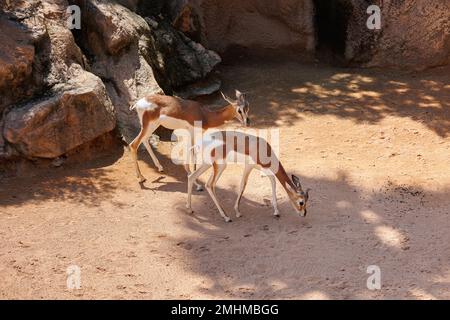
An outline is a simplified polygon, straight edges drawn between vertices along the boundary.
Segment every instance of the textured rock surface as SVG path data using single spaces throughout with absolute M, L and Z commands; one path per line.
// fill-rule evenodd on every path
M 22 155 L 28 158 L 38 157 L 43 158 L 54 158 L 64 154 L 69 151 L 110 131 L 115 127 L 115 120 L 114 111 L 103 84 L 99 78 L 92 74 L 80 70 L 80 74 L 76 76 L 51 96 L 34 101 L 14 109 L 7 114 L 3 131 L 5 139 Z
M 162 89 L 155 79 L 149 58 L 150 34 L 150 28 L 143 18 L 125 7 L 109 1 L 72 1 L 82 8 L 82 21 L 86 22 L 79 35 L 78 41 L 88 56 L 93 57 L 90 61 L 92 72 L 99 76 L 104 82 L 112 102 L 116 110 L 119 128 L 125 139 L 129 142 L 136 136 L 139 128 L 139 122 L 135 111 L 128 110 L 132 103 L 141 97 L 153 93 L 162 93 Z
M 397 1 L 389 0 L 384 2 L 381 6 L 382 10 L 382 25 L 381 34 L 375 46 L 373 58 L 368 65 L 373 66 L 399 66 L 417 69 L 421 69 L 432 66 L 442 65 L 450 63 L 450 1 L 444 0 L 421 0 Z
M 29 34 L 24 27 L 16 23 L 9 21 L 4 17 L 0 17 L 0 42 L 2 44 L 0 47 L 0 114 L 8 104 L 17 100 L 17 97 L 30 95 L 30 84 L 32 81 L 32 70 L 35 53 L 35 48 L 32 44 Z
M 2 46 L 3 53 L 10 50 L 22 60 L 33 61 L 28 70 L 31 71 L 32 84 L 33 87 L 29 94 L 38 94 L 56 84 L 68 81 L 71 77 L 70 68 L 75 64 L 83 66 L 85 62 L 82 52 L 76 44 L 72 33 L 66 26 L 66 10 L 69 2 L 62 0 L 43 1 L 35 0 L 17 0 L 8 12 L 5 7 L 6 14 L 1 16 L 1 20 L 5 21 L 8 26 L 7 32 L 2 32 L 2 40 L 6 37 L 7 46 Z M 30 48 L 28 53 L 22 50 L 14 50 L 18 46 L 26 46 Z M 18 85 L 9 83 L 8 87 L 15 89 Z M 15 94 L 16 101 L 21 101 L 21 95 Z M 17 78 L 21 81 L 21 77 Z
M 213 51 L 205 49 L 202 45 L 191 40 L 175 29 L 171 25 L 164 21 L 156 21 L 148 19 L 149 23 L 153 25 L 152 32 L 152 45 L 149 52 L 151 58 L 153 62 L 152 64 L 162 79 L 170 88 L 175 89 L 191 84 L 202 79 L 210 73 L 221 60 L 220 56 Z
M 255 0 L 243 1 L 233 0 L 229 1 L 209 0 L 180 0 L 171 2 L 171 14 L 175 25 L 186 33 L 199 34 L 202 43 L 207 47 L 220 53 L 225 51 L 229 48 L 235 46 L 258 49 L 277 49 L 296 48 L 300 50 L 309 51 L 313 50 L 314 44 L 313 9 L 312 0 L 280 0 L 276 1 L 266 0 Z
M 353 8 L 349 23 L 346 50 L 346 58 L 350 61 L 368 66 L 387 67 L 404 67 L 412 69 L 421 69 L 450 63 L 450 2 L 445 0 L 420 0 L 398 1 L 389 0 L 381 1 L 368 1 L 350 0 L 349 2 Z M 370 4 L 377 4 L 381 10 L 381 29 L 373 31 L 366 28 L 367 15 L 366 10 Z
M 4 0 L 1 6 L 5 13 L 1 15 L 0 22 L 7 32 L 2 33 L 1 37 L 7 45 L 0 49 L 0 69 L 6 72 L 0 72 L 1 90 L 4 94 L 0 106 L 0 126 L 2 137 L 0 141 L 0 157 L 7 158 L 18 153 L 26 158 L 41 157 L 57 157 L 72 149 L 90 141 L 115 128 L 115 120 L 110 100 L 100 79 L 87 71 L 86 61 L 71 32 L 66 25 L 68 2 L 63 0 L 43 1 L 34 0 L 24 1 L 18 0 L 8 6 Z
M 351 9 L 347 24 L 347 39 L 345 45 L 345 59 L 355 65 L 386 67 L 404 67 L 414 69 L 420 69 L 450 63 L 450 2 L 446 0 L 410 0 L 406 1 L 386 0 L 335 0 L 341 5 Z M 204 46 L 222 53 L 235 46 L 246 48 L 255 53 L 262 49 L 276 49 L 281 54 L 286 53 L 286 48 L 292 48 L 300 55 L 314 51 L 318 44 L 315 16 L 316 0 L 282 0 L 272 1 L 266 0 L 232 1 L 206 0 L 172 0 L 167 9 L 175 26 L 194 39 L 198 38 Z M 369 16 L 366 11 L 368 6 L 376 3 L 381 9 L 382 29 L 375 31 L 367 29 L 366 22 Z

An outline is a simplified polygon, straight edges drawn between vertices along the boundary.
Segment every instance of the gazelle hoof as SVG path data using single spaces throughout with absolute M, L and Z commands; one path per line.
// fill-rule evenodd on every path
M 158 170 L 158 172 L 162 173 L 163 171 L 164 173 L 164 168 L 163 167 L 159 167 Z
M 194 213 L 193 209 L 190 207 L 186 207 L 187 213 L 192 214 Z
M 238 218 L 242 217 L 242 214 L 238 211 L 236 211 L 236 217 Z
M 280 216 L 279 212 L 276 212 L 272 215 L 276 218 L 280 218 Z
M 230 223 L 228 222 L 232 222 L 232 219 L 229 217 L 224 217 L 225 222 Z
M 204 191 L 204 190 L 203 186 L 199 185 L 196 186 L 196 191 L 200 191 L 198 192 L 203 191 Z

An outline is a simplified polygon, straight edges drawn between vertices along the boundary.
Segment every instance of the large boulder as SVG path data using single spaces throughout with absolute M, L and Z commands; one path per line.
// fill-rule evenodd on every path
M 2 32 L 0 36 L 2 43 L 0 50 L 0 70 L 4 70 L 7 76 L 14 81 L 2 81 L 3 75 L 0 75 L 0 89 L 10 93 L 11 99 L 7 100 L 8 105 L 41 93 L 56 84 L 65 82 L 71 77 L 69 70 L 73 64 L 84 66 L 85 62 L 83 54 L 75 42 L 73 35 L 66 25 L 66 10 L 69 3 L 65 0 L 40 1 L 36 0 L 18 0 L 5 7 L 5 14 L 0 15 L 0 23 Z
M 125 7 L 111 1 L 91 0 L 76 0 L 70 2 L 81 6 L 83 24 L 81 28 L 78 41 L 88 56 L 93 57 L 89 62 L 91 70 L 103 80 L 116 112 L 120 131 L 125 140 L 129 143 L 136 136 L 140 126 L 136 112 L 130 110 L 130 106 L 137 100 L 146 95 L 154 93 L 164 93 L 157 81 L 150 63 L 148 51 L 150 43 L 150 28 L 147 23 L 142 17 Z
M 14 149 L 27 158 L 54 158 L 62 155 L 69 151 L 110 131 L 115 127 L 115 119 L 113 107 L 106 93 L 105 87 L 100 79 L 91 73 L 79 71 L 79 75 L 60 87 L 55 89 L 54 93 L 48 97 L 43 97 L 36 101 L 32 101 L 13 109 L 6 115 L 3 131 L 4 137 Z
M 157 21 L 147 18 L 147 20 L 152 27 L 151 38 L 151 47 L 149 52 L 153 67 L 158 74 L 161 81 L 173 90 L 178 91 L 184 87 L 191 85 L 203 79 L 213 71 L 216 66 L 221 62 L 220 56 L 212 50 L 208 50 L 200 44 L 191 40 L 182 33 L 173 28 L 167 21 L 159 19 Z
M 0 7 L 0 40 L 2 44 L 0 48 L 0 129 L 1 133 L 5 124 L 4 115 L 19 104 L 43 95 L 52 87 L 68 80 L 71 76 L 69 71 L 72 67 L 83 63 L 83 56 L 80 50 L 76 45 L 71 32 L 65 26 L 65 11 L 68 5 L 68 1 L 60 0 L 43 1 L 37 0 L 24 0 L 10 1 L 0 0 Z M 11 148 L 9 148 L 2 134 L 0 134 L 0 160 L 9 157 Z
M 35 48 L 32 42 L 31 36 L 24 26 L 9 20 L 4 16 L 0 16 L 0 41 L 1 44 L 0 49 L 0 114 L 7 105 L 32 94 L 32 85 L 33 79 L 32 74 L 35 57 Z
M 136 43 L 143 34 L 150 31 L 144 19 L 125 7 L 111 1 L 93 0 L 75 0 L 70 2 L 80 6 L 82 13 L 82 31 L 86 32 L 84 40 L 88 41 L 89 49 L 96 55 L 105 53 L 111 55 L 119 55 L 120 51 L 128 48 L 131 44 Z

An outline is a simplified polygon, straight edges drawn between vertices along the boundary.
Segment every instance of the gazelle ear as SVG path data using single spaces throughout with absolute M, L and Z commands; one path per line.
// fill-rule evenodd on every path
M 287 190 L 290 190 L 288 191 L 294 194 L 296 193 L 296 190 L 293 189 L 289 184 L 290 183 L 286 183 L 286 186 Z
M 239 98 L 243 95 L 242 94 L 239 90 L 235 89 L 236 97 L 237 99 L 241 99 Z
M 305 192 L 306 198 L 307 201 L 309 198 L 309 191 L 312 189 L 308 188 Z
M 302 189 L 301 185 L 300 180 L 298 177 L 293 174 L 292 175 L 292 180 L 294 184 L 297 188 Z

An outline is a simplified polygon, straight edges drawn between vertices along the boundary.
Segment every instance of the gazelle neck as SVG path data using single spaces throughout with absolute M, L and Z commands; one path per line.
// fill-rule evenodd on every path
M 292 189 L 293 190 L 297 189 L 287 174 L 284 168 L 281 163 L 280 161 L 278 165 L 278 170 L 277 172 L 273 172 L 287 193 L 288 194 L 290 195 L 291 193 L 287 186 L 288 184 Z
M 232 120 L 235 116 L 235 110 L 234 105 L 230 104 L 218 110 L 209 110 L 205 112 L 206 127 L 209 128 L 219 127 L 227 121 Z

